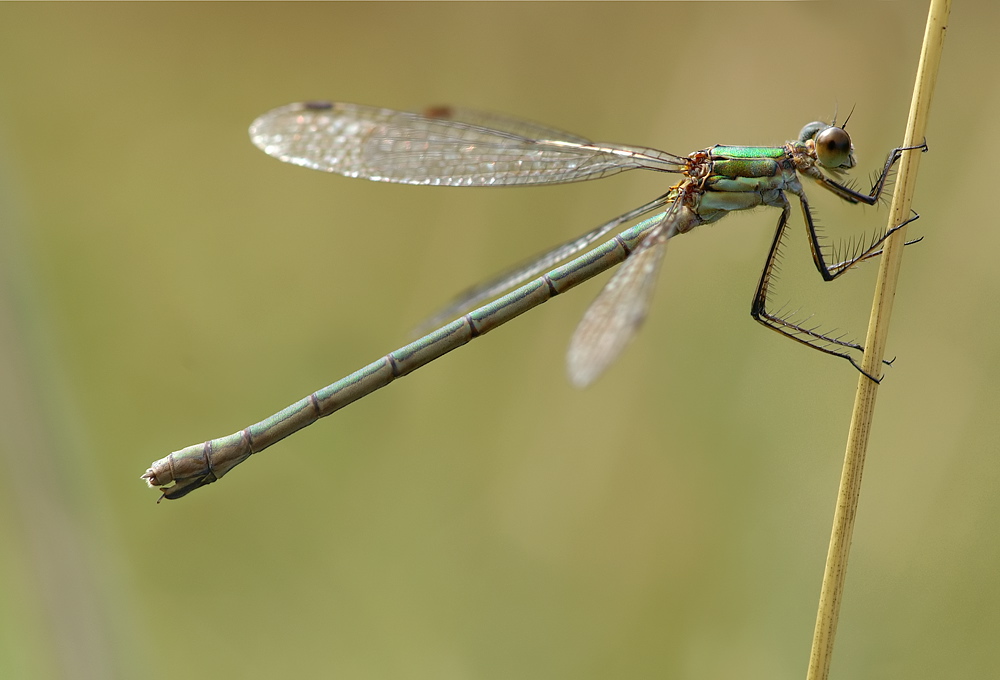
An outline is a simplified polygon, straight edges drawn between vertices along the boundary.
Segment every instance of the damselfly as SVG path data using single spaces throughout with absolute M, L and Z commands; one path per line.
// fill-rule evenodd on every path
M 899 225 L 842 258 L 823 244 L 799 178 L 809 179 L 848 203 L 874 205 L 885 189 L 888 173 L 902 152 L 927 146 L 893 149 L 869 192 L 861 193 L 833 179 L 854 166 L 853 145 L 844 125 L 813 122 L 803 128 L 797 140 L 775 147 L 718 145 L 683 157 L 646 147 L 601 143 L 532 122 L 447 107 L 431 109 L 421 115 L 352 104 L 323 102 L 291 104 L 263 115 L 250 126 L 252 142 L 268 154 L 288 163 L 370 180 L 415 184 L 481 187 L 562 183 L 595 179 L 638 168 L 679 175 L 679 180 L 664 194 L 467 292 L 434 320 L 458 318 L 260 422 L 231 435 L 181 449 L 157 461 L 142 476 L 150 486 L 173 485 L 161 488 L 164 498 L 175 499 L 216 480 L 251 455 L 611 267 L 624 262 L 586 312 L 571 341 L 567 357 L 569 377 L 576 386 L 589 385 L 617 357 L 644 320 L 668 239 L 736 211 L 768 205 L 782 211 L 751 306 L 751 316 L 766 326 L 819 351 L 846 359 L 861 370 L 851 352 L 863 352 L 861 345 L 795 323 L 787 314 L 772 312 L 767 304 L 777 258 L 792 210 L 787 194 L 793 194 L 800 203 L 814 263 L 825 281 L 835 279 L 857 263 L 878 254 L 882 243 Z M 648 213 L 654 214 L 558 268 L 543 272 L 592 246 L 602 236 Z M 461 316 L 457 316 L 517 286 L 516 290 Z

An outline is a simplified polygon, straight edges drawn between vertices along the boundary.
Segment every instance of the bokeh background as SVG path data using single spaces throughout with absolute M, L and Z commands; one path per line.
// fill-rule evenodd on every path
M 856 375 L 846 363 L 801 348 L 754 324 L 746 313 L 776 217 L 773 209 L 735 216 L 672 242 L 648 325 L 616 366 L 587 392 L 569 387 L 562 360 L 571 331 L 602 282 L 592 282 L 268 450 L 207 489 L 162 505 L 138 478 L 151 461 L 189 444 L 237 431 L 405 343 L 410 329 L 460 289 L 663 192 L 663 177 L 635 172 L 594 183 L 540 188 L 467 190 L 386 185 L 344 179 L 277 163 L 251 146 L 245 129 L 257 115 L 287 102 L 327 98 L 409 109 L 448 103 L 515 114 L 593 137 L 686 153 L 715 144 L 777 144 L 796 136 L 803 123 L 850 110 L 861 185 L 902 138 L 926 11 L 925 2 L 612 4 L 0 4 L 0 676 L 7 678 L 573 678 L 794 678 L 804 676 Z M 926 238 L 906 253 L 888 350 L 898 358 L 880 392 L 833 671 L 836 678 L 990 677 L 1000 663 L 1000 466 L 998 447 L 1000 245 L 989 156 L 1000 98 L 996 2 L 955 2 L 915 203 L 923 218 L 909 232 Z M 863 337 L 876 266 L 824 285 L 812 268 L 801 227 L 789 241 L 780 299 Z M 850 208 L 810 191 L 829 234 L 860 235 L 883 227 L 887 210 Z

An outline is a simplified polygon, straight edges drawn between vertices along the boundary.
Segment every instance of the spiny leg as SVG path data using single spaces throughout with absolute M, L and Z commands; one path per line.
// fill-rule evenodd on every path
M 928 148 L 925 140 L 922 144 L 908 147 L 897 147 L 890 152 L 884 165 L 879 175 L 873 183 L 872 189 L 867 194 L 859 192 L 848 186 L 835 181 L 827 177 L 817 170 L 808 174 L 821 186 L 846 201 L 853 203 L 863 203 L 867 205 L 875 205 L 879 200 L 884 190 L 892 168 L 901 157 L 903 152 L 917 150 L 926 152 Z
M 835 263 L 828 265 L 822 253 L 816 226 L 803 191 L 795 191 L 802 203 L 803 213 L 806 221 L 813 258 L 818 270 L 826 281 L 832 280 L 856 264 L 881 253 L 880 245 L 892 234 L 918 217 L 917 214 L 876 237 L 862 250 L 861 242 L 848 244 L 847 251 L 853 253 L 847 257 L 838 254 L 841 250 L 836 248 L 831 251 L 830 256 Z M 908 147 L 897 147 L 890 152 L 881 171 L 873 183 L 872 188 L 868 194 L 863 194 L 847 186 L 830 179 L 818 171 L 808 173 L 819 185 L 849 203 L 873 205 L 879 201 L 883 192 L 886 188 L 888 178 L 893 167 L 905 151 L 919 150 L 926 152 L 928 147 L 925 140 L 922 144 Z
M 928 147 L 925 138 L 921 144 L 907 147 L 897 147 L 890 152 L 883 168 L 879 176 L 872 186 L 869 196 L 872 200 L 872 204 L 878 201 L 885 187 L 887 179 L 893 166 L 902 157 L 902 153 L 906 151 L 919 150 L 924 153 L 928 151 Z
M 817 227 L 804 192 L 796 194 L 800 201 L 809 239 L 812 256 L 817 269 L 825 281 L 832 281 L 860 262 L 881 254 L 882 250 L 880 246 L 892 235 L 919 217 L 916 213 L 899 224 L 884 231 L 880 236 L 874 237 L 867 247 L 861 248 L 860 242 L 856 245 L 849 245 L 848 249 L 853 251 L 853 255 L 828 265 L 823 254 Z M 832 259 L 839 260 L 836 249 L 831 252 Z M 920 241 L 917 239 L 906 244 L 907 245 Z
M 851 267 L 856 264 L 882 255 L 884 249 L 881 248 L 867 255 L 839 262 L 829 265 L 830 271 L 837 271 Z M 904 242 L 904 246 L 912 245 L 921 242 L 924 237 L 922 236 Z M 918 218 L 919 214 L 916 214 L 905 222 L 904 225 Z
M 818 331 L 817 327 L 806 328 L 790 320 L 790 314 L 781 315 L 771 312 L 768 308 L 768 298 L 771 283 L 780 267 L 781 247 L 791 211 L 791 206 L 783 196 L 782 212 L 778 221 L 774 237 L 751 306 L 751 316 L 760 323 L 802 344 L 830 355 L 846 359 L 862 374 L 876 382 L 881 380 L 863 370 L 860 365 L 846 350 L 855 350 L 863 353 L 863 347 L 857 343 L 845 341 L 840 337 L 833 337 Z M 883 361 L 886 365 L 891 365 L 891 361 Z M 844 351 L 837 351 L 841 347 Z

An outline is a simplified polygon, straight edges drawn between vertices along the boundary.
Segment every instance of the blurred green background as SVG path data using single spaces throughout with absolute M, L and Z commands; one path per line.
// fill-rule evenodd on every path
M 349 180 L 280 164 L 251 146 L 245 129 L 258 114 L 295 100 L 336 99 L 404 109 L 447 103 L 514 114 L 597 138 L 686 153 L 715 144 L 777 144 L 796 136 L 803 123 L 849 111 L 862 186 L 903 134 L 926 11 L 925 2 L 741 4 L 1 4 L 0 13 L 0 676 L 7 678 L 607 678 L 800 678 L 805 670 L 856 375 L 846 363 L 801 348 L 750 321 L 749 303 L 777 215 L 773 209 L 735 216 L 672 242 L 647 328 L 608 374 L 586 392 L 569 387 L 562 360 L 571 331 L 601 284 L 594 281 L 293 437 L 188 499 L 160 504 L 138 478 L 151 461 L 186 445 L 239 430 L 407 342 L 410 329 L 460 289 L 663 192 L 664 177 L 635 172 L 587 185 L 487 190 L 405 187 Z M 914 206 L 923 216 L 909 231 L 926 239 L 906 252 L 888 351 L 898 357 L 880 392 L 833 671 L 837 678 L 990 677 L 1000 663 L 1000 520 L 998 440 L 1000 241 L 979 145 L 991 141 L 1000 98 L 995 1 L 955 2 Z M 876 268 L 872 264 L 832 285 L 818 280 L 798 224 L 789 242 L 779 298 L 863 337 Z M 856 235 L 883 227 L 887 210 L 845 208 L 809 191 L 830 234 Z

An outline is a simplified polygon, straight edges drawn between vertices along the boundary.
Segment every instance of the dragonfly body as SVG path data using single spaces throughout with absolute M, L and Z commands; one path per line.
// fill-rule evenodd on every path
M 589 384 L 617 357 L 644 319 L 667 240 L 733 212 L 769 205 L 781 209 L 777 230 L 750 311 L 756 320 L 804 344 L 859 364 L 846 352 L 862 347 L 800 326 L 766 309 L 773 269 L 791 211 L 787 192 L 799 197 L 815 264 L 825 279 L 832 279 L 872 254 L 890 231 L 845 261 L 828 264 L 799 177 L 808 177 L 847 202 L 873 204 L 879 199 L 888 171 L 904 149 L 893 150 L 871 192 L 865 195 L 828 178 L 854 166 L 853 148 L 844 128 L 817 122 L 805 126 L 797 140 L 778 147 L 718 145 L 683 157 L 644 147 L 599 143 L 536 123 L 476 112 L 439 108 L 422 115 L 343 103 L 306 103 L 282 107 L 260 117 L 251 127 L 252 141 L 268 154 L 297 165 L 379 181 L 446 186 L 494 186 L 540 184 L 590 180 L 637 168 L 677 174 L 680 178 L 666 193 L 470 291 L 435 319 L 454 320 L 260 422 L 231 435 L 181 449 L 153 463 L 143 476 L 150 486 L 162 486 L 163 497 L 174 499 L 217 480 L 251 455 L 380 388 L 578 284 L 624 262 L 588 310 L 573 337 L 567 357 L 571 380 L 579 386 Z M 646 214 L 656 213 L 594 248 L 600 237 Z M 487 305 L 482 303 L 518 286 Z

